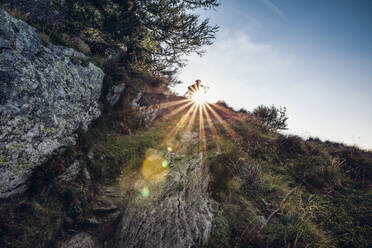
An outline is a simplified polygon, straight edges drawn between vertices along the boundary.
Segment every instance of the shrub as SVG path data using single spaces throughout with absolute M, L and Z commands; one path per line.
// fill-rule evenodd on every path
M 287 130 L 287 124 L 286 122 L 288 118 L 286 115 L 286 107 L 282 107 L 276 108 L 273 104 L 271 107 L 263 106 L 265 105 L 261 105 L 254 109 L 253 114 L 255 116 L 259 118 L 263 127 L 266 128 L 271 131 L 283 130 Z
M 220 105 L 220 106 L 225 108 L 228 109 L 232 110 L 232 106 L 231 108 L 225 101 L 221 100 L 220 100 L 215 103 L 219 105 Z
M 331 155 L 337 158 L 342 162 L 340 166 L 342 170 L 343 170 L 355 180 L 359 182 L 364 186 L 372 184 L 372 153 L 364 151 L 355 147 L 345 147 L 338 149 L 332 149 L 330 152 Z
M 96 180 L 100 181 L 106 184 L 111 184 L 118 177 L 125 166 L 129 166 L 132 168 L 138 168 L 142 163 L 145 158 L 145 153 L 148 148 L 155 147 L 157 143 L 156 134 L 150 131 L 150 132 L 130 136 L 118 135 L 105 137 L 105 141 L 98 145 L 93 145 L 93 151 L 95 155 L 88 165 L 88 168 Z
M 323 228 L 332 232 L 337 242 L 336 243 L 337 247 L 345 248 L 362 247 L 371 247 L 372 242 L 371 211 L 371 206 L 372 198 L 371 194 L 365 193 L 359 190 L 352 189 L 344 195 L 329 196 L 325 196 L 324 203 L 326 211 L 321 211 L 318 218 Z
M 213 197 L 217 200 L 223 200 L 225 195 L 229 194 L 229 181 L 232 177 L 232 172 L 231 167 L 230 169 L 228 165 L 229 163 L 229 155 L 222 154 L 220 155 L 212 158 L 208 161 L 209 169 L 212 175 L 209 186 L 209 190 L 212 194 Z
M 223 211 L 218 211 L 217 216 L 213 219 L 211 237 L 209 246 L 216 247 L 230 247 L 229 242 L 229 240 L 231 232 L 230 227 L 228 221 L 223 215 Z
M 260 182 L 261 170 L 261 169 L 260 165 L 250 162 L 245 161 L 245 159 L 241 158 L 240 158 L 236 161 L 230 161 L 230 162 L 232 166 L 234 176 L 241 178 L 244 182 L 243 186 L 247 185 L 251 185 Z
M 43 199 L 43 201 L 26 202 L 24 201 L 16 205 L 0 208 L 0 238 L 0 244 L 6 244 L 3 247 L 26 248 L 31 247 L 51 247 L 51 245 L 63 227 L 63 217 L 62 206 L 56 197 L 48 197 Z
M 330 244 L 322 234 L 315 225 L 305 222 L 301 221 L 298 215 L 291 215 L 289 216 L 285 215 L 277 218 L 269 225 L 263 229 L 263 234 L 266 238 L 267 243 L 268 247 L 276 248 L 287 247 L 295 247 L 299 248 L 304 247 L 316 247 L 331 248 Z
M 303 183 L 308 189 L 312 191 L 317 190 L 324 192 L 328 192 L 341 187 L 340 173 L 339 168 L 331 164 L 327 158 L 319 156 L 304 155 L 300 155 L 289 163 L 290 173 L 296 178 L 299 183 Z
M 218 155 L 213 157 L 210 157 L 207 163 L 212 176 L 210 181 L 209 188 L 215 198 L 219 200 L 223 200 L 223 198 L 230 194 L 233 189 L 238 189 L 242 186 L 254 184 L 260 181 L 260 166 L 247 160 L 247 154 L 246 154 L 240 150 L 238 145 L 230 142 L 223 142 L 229 140 L 221 140 L 221 149 L 224 153 Z
M 319 212 L 324 212 L 325 208 L 319 203 L 319 199 L 313 195 L 305 196 L 304 197 L 300 190 L 295 198 L 285 203 L 282 210 L 282 215 L 273 219 L 263 230 L 263 234 L 266 238 L 268 247 L 319 247 L 330 248 L 335 246 L 332 238 L 328 237 L 326 233 L 314 223 Z
M 291 158 L 295 158 L 299 155 L 304 154 L 306 154 L 305 147 L 303 140 L 298 136 L 294 136 L 292 135 L 288 136 L 280 135 L 276 141 L 275 144 L 277 148 L 279 158 L 281 161 L 285 161 L 287 159 Z
M 205 45 L 210 45 L 218 28 L 209 25 L 209 19 L 201 20 L 199 15 L 193 14 L 193 10 L 201 8 L 208 9 L 216 7 L 219 5 L 216 0 L 204 1 L 186 1 L 189 2 L 171 0 L 161 1 L 146 1 L 142 2 L 134 1 L 119 1 L 107 0 L 103 1 L 85 0 L 67 0 L 63 1 L 55 0 L 50 0 L 53 4 L 51 7 L 56 9 L 63 14 L 65 29 L 71 33 L 79 34 L 84 36 L 93 41 L 100 39 L 104 43 L 120 47 L 126 47 L 131 61 L 135 64 L 142 65 L 146 68 L 150 68 L 156 74 L 160 72 L 174 72 L 175 67 L 184 65 L 182 56 L 195 52 L 200 54 L 205 52 L 200 48 Z

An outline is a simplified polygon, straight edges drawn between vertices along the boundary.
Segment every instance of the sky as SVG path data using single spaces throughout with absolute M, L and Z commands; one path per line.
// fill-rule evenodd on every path
M 294 134 L 305 138 L 312 137 L 358 146 L 365 149 L 372 149 L 372 1 L 368 0 L 223 0 L 216 10 L 199 12 L 202 18 L 210 18 L 210 23 L 220 27 L 213 45 L 206 48 L 206 54 L 201 57 L 194 55 L 188 57 L 188 64 L 177 77 L 185 83 L 175 86 L 173 90 L 182 95 L 189 85 L 198 79 L 210 87 L 208 94 L 210 103 L 221 99 L 236 109 L 244 108 L 249 111 L 262 104 L 266 105 L 285 106 L 287 110 L 289 134 Z

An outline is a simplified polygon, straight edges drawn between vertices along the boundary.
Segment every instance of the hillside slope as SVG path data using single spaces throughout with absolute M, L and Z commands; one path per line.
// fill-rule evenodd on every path
M 69 247 L 73 244 L 88 242 L 93 247 L 315 247 L 369 247 L 371 243 L 371 211 L 370 170 L 372 154 L 358 149 L 340 144 L 310 139 L 306 141 L 296 136 L 287 136 L 265 130 L 251 114 L 234 111 L 223 105 L 210 104 L 214 112 L 208 111 L 209 121 L 204 120 L 204 138 L 200 139 L 201 124 L 198 109 L 193 112 L 187 107 L 175 114 L 184 104 L 180 103 L 171 107 L 166 103 L 157 107 L 157 118 L 145 127 L 133 131 L 133 121 L 142 118 L 133 112 L 126 120 L 119 120 L 106 113 L 86 133 L 82 133 L 79 144 L 52 160 L 35 173 L 32 190 L 28 194 L 26 200 L 5 204 L 1 206 L 2 220 L 0 224 L 4 244 L 14 247 L 28 247 L 29 243 L 36 247 Z M 70 169 L 76 159 L 80 162 L 81 170 L 74 180 L 64 183 L 58 179 Z
M 89 68 L 95 68 L 94 63 L 105 72 L 99 103 L 102 114 L 87 127 L 81 128 L 74 126 L 74 135 L 76 142 L 67 145 L 57 153 L 50 154 L 41 164 L 33 164 L 29 174 L 27 191 L 2 199 L 0 203 L 0 247 L 106 247 L 355 247 L 372 247 L 372 209 L 371 205 L 372 153 L 358 148 L 312 138 L 305 140 L 296 136 L 280 134 L 267 120 L 245 110 L 236 111 L 223 102 L 198 105 L 169 91 L 170 78 L 138 69 L 138 64 L 130 64 L 131 56 L 101 40 L 92 41 L 76 34 L 67 33 L 61 34 L 40 32 L 38 40 L 52 47 L 54 42 L 63 41 L 65 46 L 72 46 L 86 53 Z M 86 70 L 81 60 L 75 60 L 76 64 L 70 63 L 71 68 Z M 66 91 L 66 100 L 74 95 L 74 91 Z M 84 106 L 98 106 L 97 102 L 91 103 L 87 101 Z M 41 56 L 37 59 L 46 63 L 48 57 Z M 29 75 L 27 71 L 19 68 L 22 73 Z M 98 96 L 96 91 L 90 95 Z M 7 54 L 1 51 L 0 56 Z

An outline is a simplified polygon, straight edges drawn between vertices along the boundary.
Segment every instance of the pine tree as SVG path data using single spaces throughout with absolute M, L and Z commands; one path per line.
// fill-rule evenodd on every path
M 65 0 L 62 5 L 60 0 L 53 0 L 56 8 L 63 13 L 71 32 L 98 37 L 108 44 L 127 48 L 127 53 L 132 63 L 140 64 L 154 72 L 159 72 L 171 74 L 176 72 L 178 68 L 185 65 L 184 55 L 195 53 L 200 55 L 204 53 L 203 46 L 211 44 L 219 27 L 209 25 L 209 19 L 200 20 L 200 16 L 194 13 L 196 9 L 213 9 L 220 4 L 215 0 L 102 0 Z

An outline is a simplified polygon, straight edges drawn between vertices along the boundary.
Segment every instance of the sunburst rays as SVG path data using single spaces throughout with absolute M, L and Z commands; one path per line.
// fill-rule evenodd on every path
M 196 110 L 197 106 L 197 104 L 190 102 L 185 105 L 178 108 L 179 109 L 173 110 L 170 114 L 170 116 L 168 115 L 165 117 L 168 118 L 185 109 L 191 105 L 191 106 L 187 111 L 180 119 L 177 123 L 165 138 L 162 143 L 162 144 L 166 144 L 173 140 L 181 129 L 183 129 L 187 123 L 187 121 L 190 121 L 190 119 L 189 119 L 194 111 Z
M 191 101 L 192 100 L 187 100 L 183 105 L 175 109 L 163 117 L 164 119 L 168 119 L 173 116 L 177 114 L 191 105 L 196 104 Z
M 140 172 L 140 176 L 136 177 L 131 174 L 125 175 L 129 181 L 133 182 L 133 188 L 141 195 L 143 199 L 153 199 L 160 193 L 158 183 L 162 182 L 167 177 L 169 170 L 170 151 L 180 151 L 190 149 L 194 152 L 194 149 L 199 149 L 199 155 L 202 159 L 206 153 L 214 150 L 213 141 L 216 145 L 216 153 L 221 153 L 221 147 L 223 143 L 222 133 L 226 133 L 234 138 L 239 135 L 230 127 L 228 119 L 234 119 L 236 116 L 235 112 L 217 104 L 211 104 L 196 98 L 191 99 L 184 99 L 172 101 L 150 106 L 150 108 L 162 109 L 166 112 L 162 117 L 161 121 L 164 126 L 165 137 L 159 144 L 160 150 L 150 148 L 146 152 L 146 157 L 142 164 Z M 128 187 L 123 182 L 127 180 L 121 179 L 122 187 Z
M 222 119 L 220 115 L 208 104 L 206 104 L 207 109 L 211 111 L 212 115 L 221 123 L 223 127 L 232 138 L 237 138 L 238 136 L 238 135 L 229 125 L 226 121 Z
M 212 136 L 213 141 L 216 143 L 217 150 L 220 154 L 221 153 L 220 142 L 218 139 L 218 135 L 219 135 L 217 130 L 207 110 L 206 109 L 205 105 L 202 105 L 203 113 L 205 113 L 207 123 L 210 129 Z
M 237 138 L 238 134 L 234 131 L 224 116 L 233 119 L 237 118 L 235 112 L 220 105 L 197 101 L 193 99 L 183 99 L 160 104 L 161 109 L 169 108 L 170 112 L 164 115 L 163 119 L 169 121 L 169 128 L 166 135 L 161 144 L 163 145 L 170 146 L 174 143 L 175 139 L 180 132 L 191 133 L 195 127 L 198 131 L 199 151 L 203 153 L 207 152 L 207 139 L 210 134 L 213 141 L 216 145 L 217 151 L 221 153 L 220 142 L 220 132 L 217 127 L 217 124 L 221 124 L 220 126 L 229 135 L 233 138 Z M 175 117 L 179 117 L 178 121 L 174 122 Z M 175 122 L 174 126 L 171 125 Z
M 188 102 L 190 102 L 190 100 L 188 99 L 181 99 L 183 100 L 179 100 L 163 103 L 161 103 L 158 108 L 161 109 L 172 107 L 177 105 L 184 104 Z
M 202 111 L 202 106 L 205 104 L 200 104 L 198 105 L 199 117 L 199 151 L 201 152 L 205 152 L 206 154 L 206 140 L 204 124 L 204 111 Z

